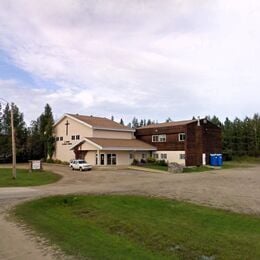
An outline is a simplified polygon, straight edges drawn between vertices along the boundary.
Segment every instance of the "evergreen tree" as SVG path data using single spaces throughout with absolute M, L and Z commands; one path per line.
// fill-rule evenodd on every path
M 114 116 L 112 114 L 111 119 L 113 122 L 114 120 Z
M 44 159 L 52 158 L 54 151 L 54 144 L 53 129 L 54 121 L 53 117 L 52 110 L 49 104 L 46 104 L 44 111 L 44 112 L 39 118 L 39 123 L 40 139 L 44 148 Z
M 206 117 L 209 121 L 218 126 L 221 127 L 222 124 L 218 117 L 214 115 L 211 119 L 209 116 Z
M 151 119 L 148 119 L 147 124 L 147 126 L 152 124 L 152 123 Z
M 120 120 L 120 124 L 124 126 L 124 122 L 122 118 Z
M 260 155 L 260 115 L 256 113 L 256 114 L 253 115 L 252 124 L 252 128 L 254 132 L 254 141 L 255 147 L 254 152 L 255 154 L 253 155 L 258 156 Z
M 40 127 L 39 129 L 40 124 L 40 120 L 38 119 L 36 120 L 31 122 L 31 125 L 28 129 L 29 134 L 28 139 L 28 155 L 30 159 L 39 159 L 37 160 L 44 158 L 44 146 L 42 143 L 42 139 L 40 133 Z
M 13 110 L 16 145 L 16 154 L 17 160 L 18 162 L 25 161 L 27 158 L 27 130 L 23 115 L 19 110 L 19 109 L 16 105 L 12 103 L 11 105 Z M 2 113 L 1 120 L 1 129 L 0 152 L 0 156 L 5 160 L 11 160 L 12 152 L 11 126 L 11 108 L 8 103 L 4 109 Z
M 169 116 L 165 121 L 165 122 L 169 123 L 167 122 L 172 122 L 172 120 Z
M 132 121 L 132 128 L 138 128 L 139 126 L 138 120 L 135 116 Z

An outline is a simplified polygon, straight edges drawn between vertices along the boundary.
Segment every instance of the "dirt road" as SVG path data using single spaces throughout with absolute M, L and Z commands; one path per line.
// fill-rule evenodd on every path
M 73 172 L 69 168 L 62 166 L 51 166 L 47 165 L 45 169 L 51 170 L 64 176 L 59 182 L 50 185 L 27 188 L 0 188 L 0 232 L 1 236 L 0 243 L 0 259 L 57 259 L 59 255 L 56 251 L 44 245 L 39 244 L 29 235 L 14 223 L 7 221 L 6 216 L 7 209 L 14 205 L 23 201 L 29 199 L 58 194 L 81 193 L 139 194 L 153 196 L 159 196 L 176 199 L 190 201 L 200 204 L 227 209 L 238 212 L 260 215 L 260 166 L 245 168 L 216 171 L 212 171 L 207 173 L 185 174 L 172 174 L 148 173 L 140 171 L 128 170 L 124 170 L 80 172 Z

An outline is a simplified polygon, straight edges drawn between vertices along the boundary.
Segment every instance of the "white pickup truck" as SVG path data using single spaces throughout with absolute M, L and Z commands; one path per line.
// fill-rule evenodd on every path
M 71 170 L 78 170 L 82 171 L 87 170 L 91 170 L 92 168 L 93 167 L 84 160 L 80 160 L 82 159 L 78 160 L 73 160 L 71 161 L 69 166 L 73 169 Z

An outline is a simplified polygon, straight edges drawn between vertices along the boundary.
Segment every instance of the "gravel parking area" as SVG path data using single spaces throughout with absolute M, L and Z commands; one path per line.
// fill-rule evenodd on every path
M 19 227 L 15 224 L 7 221 L 6 216 L 7 210 L 14 205 L 25 200 L 46 196 L 58 194 L 81 193 L 96 193 L 103 194 L 107 193 L 122 194 L 138 194 L 150 196 L 157 196 L 189 201 L 200 204 L 214 207 L 221 208 L 243 213 L 260 215 L 260 165 L 248 168 L 237 168 L 226 170 L 219 170 L 193 174 L 189 173 L 183 174 L 155 173 L 150 173 L 134 170 L 96 170 L 85 172 L 73 171 L 67 167 L 56 165 L 45 165 L 45 169 L 62 175 L 63 177 L 59 182 L 44 186 L 25 188 L 0 188 L 0 229 L 1 237 L 6 238 L 0 240 L 0 259 L 58 259 L 57 253 L 49 248 L 46 251 L 46 246 L 41 245 L 32 239 L 28 239 L 28 235 Z

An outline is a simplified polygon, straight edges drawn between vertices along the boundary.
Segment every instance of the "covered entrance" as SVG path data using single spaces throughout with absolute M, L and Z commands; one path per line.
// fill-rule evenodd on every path
M 75 152 L 76 158 L 81 159 L 85 159 L 89 163 L 93 165 L 102 166 L 108 166 L 129 165 L 132 163 L 134 158 L 133 153 L 134 152 L 136 159 L 141 160 L 145 154 L 147 157 L 151 151 L 155 151 L 157 149 L 150 145 L 139 140 L 133 139 L 116 139 L 100 138 L 88 137 L 90 138 L 85 138 L 71 148 Z
M 96 157 L 96 165 L 98 165 L 98 159 L 100 159 L 100 165 L 104 166 L 105 165 L 117 165 L 117 155 L 116 153 L 110 154 L 112 153 L 104 153 L 98 154 L 97 152 Z

